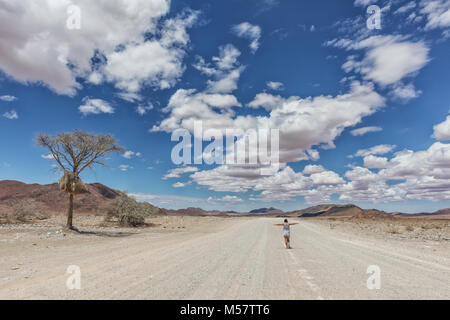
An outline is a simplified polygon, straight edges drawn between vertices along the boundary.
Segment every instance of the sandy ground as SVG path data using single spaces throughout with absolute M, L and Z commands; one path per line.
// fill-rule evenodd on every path
M 273 226 L 281 219 L 261 218 L 178 217 L 160 217 L 152 219 L 156 227 L 135 229 L 108 227 L 98 227 L 101 217 L 83 217 L 75 221 L 83 234 L 61 232 L 58 226 L 64 222 L 62 216 L 32 225 L 0 225 L 0 299 L 414 299 L 450 299 L 450 241 L 445 240 L 448 227 L 437 229 L 445 233 L 439 238 L 414 236 L 415 230 L 406 232 L 406 226 L 401 226 L 399 234 L 381 230 L 384 225 L 375 225 L 367 229 L 354 222 L 314 220 L 301 220 L 299 224 L 292 227 L 292 250 L 284 249 L 280 227 Z M 66 272 L 69 265 L 79 266 L 81 273 L 81 289 L 68 290 L 66 283 L 69 276 Z M 372 275 L 367 273 L 368 266 L 380 267 L 380 289 L 367 289 L 367 279 Z

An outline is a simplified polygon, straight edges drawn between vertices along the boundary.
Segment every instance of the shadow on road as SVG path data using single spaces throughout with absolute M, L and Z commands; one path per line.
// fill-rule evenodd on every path
M 115 238 L 126 237 L 137 234 L 136 232 L 126 232 L 118 231 L 120 232 L 110 231 L 90 231 L 75 229 L 76 228 L 69 230 L 65 232 L 70 232 L 74 234 L 83 235 L 90 235 L 102 237 L 108 237 Z

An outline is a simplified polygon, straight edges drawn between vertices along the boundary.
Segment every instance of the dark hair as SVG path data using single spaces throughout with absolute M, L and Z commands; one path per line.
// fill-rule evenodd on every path
M 284 222 L 287 223 L 289 221 L 286 219 L 284 219 Z

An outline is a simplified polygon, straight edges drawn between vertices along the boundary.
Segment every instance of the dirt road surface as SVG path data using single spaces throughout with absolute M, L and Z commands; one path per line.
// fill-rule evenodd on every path
M 292 250 L 284 249 L 281 227 L 274 226 L 280 219 L 256 218 L 208 219 L 197 226 L 173 231 L 148 229 L 136 234 L 119 233 L 106 235 L 91 234 L 79 235 L 57 241 L 28 239 L 18 230 L 6 234 L 0 231 L 0 299 L 7 299 L 360 299 L 450 299 L 450 247 L 420 242 L 407 242 L 369 238 L 334 230 L 313 221 L 302 221 L 292 228 Z M 79 266 L 81 273 L 81 290 L 68 290 L 66 284 L 69 276 L 66 272 L 69 265 Z M 368 267 L 374 265 L 380 268 L 380 289 L 367 289 L 367 279 L 372 275 L 367 272 Z M 16 234 L 15 240 L 11 241 L 12 234 Z

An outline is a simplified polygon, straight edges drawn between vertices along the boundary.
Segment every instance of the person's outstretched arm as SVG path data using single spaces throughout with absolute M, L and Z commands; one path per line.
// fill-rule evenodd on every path
M 273 224 L 276 226 L 283 226 L 283 224 Z
M 289 225 L 295 225 L 300 223 L 289 223 Z

